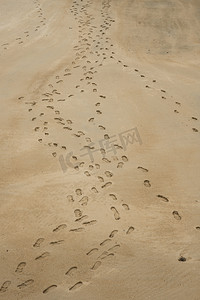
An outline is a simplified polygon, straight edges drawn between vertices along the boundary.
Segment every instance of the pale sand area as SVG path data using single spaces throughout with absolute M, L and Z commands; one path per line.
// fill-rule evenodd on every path
M 47 0 L 9 0 L 0 2 L 0 47 L 1 133 L 1 176 L 0 229 L 1 235 L 0 276 L 0 299 L 13 300 L 34 300 L 38 299 L 61 300 L 141 300 L 152 299 L 156 300 L 181 299 L 200 300 L 200 281 L 200 195 L 199 191 L 200 167 L 199 142 L 200 48 L 200 1 L 168 0 L 114 0 L 109 1 L 85 0 Z M 129 143 L 122 148 L 122 136 L 129 134 Z M 93 162 L 87 154 L 90 150 L 93 156 Z

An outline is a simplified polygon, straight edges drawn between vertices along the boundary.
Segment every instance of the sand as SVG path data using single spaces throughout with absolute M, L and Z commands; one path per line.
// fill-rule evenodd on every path
M 0 40 L 1 140 L 0 233 L 1 237 L 0 274 L 0 299 L 13 300 L 114 300 L 173 300 L 198 300 L 200 293 L 199 281 L 200 277 L 200 194 L 199 190 L 200 168 L 199 141 L 200 47 L 200 1 L 173 0 L 61 0 L 57 1 L 49 0 L 8 0 L 0 2 Z

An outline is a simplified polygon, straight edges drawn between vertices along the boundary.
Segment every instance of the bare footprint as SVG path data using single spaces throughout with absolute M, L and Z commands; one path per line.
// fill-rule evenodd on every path
M 53 232 L 57 232 L 61 230 L 66 228 L 68 226 L 66 224 L 62 224 L 60 225 L 54 229 L 53 228 Z
M 124 164 L 123 162 L 119 162 L 117 166 L 117 168 L 122 168 Z
M 101 266 L 101 262 L 99 261 L 95 262 L 95 263 L 91 268 L 92 270 L 96 270 Z
M 109 171 L 105 171 L 105 175 L 108 177 L 112 177 L 113 175 L 113 173 Z
M 121 246 L 118 244 L 115 245 L 107 250 L 108 251 L 112 251 L 117 249 Z
M 81 227 L 80 228 L 70 229 L 70 232 L 83 232 L 85 229 Z
M 75 189 L 76 195 L 81 196 L 82 194 L 82 190 L 81 189 L 77 189 L 76 190 Z
M 148 180 L 144 180 L 144 185 L 147 187 L 151 187 L 150 181 Z
M 0 293 L 2 293 L 6 292 L 11 284 L 11 281 L 5 281 L 0 288 Z
M 179 215 L 178 211 L 173 211 L 172 213 L 175 219 L 177 220 L 181 220 L 181 216 Z
M 110 233 L 109 237 L 112 238 L 118 233 L 118 230 L 114 230 Z
M 59 245 L 63 243 L 65 241 L 63 240 L 56 240 L 58 241 L 53 241 L 48 244 L 52 245 Z
M 35 243 L 34 242 L 33 247 L 40 247 L 41 243 L 44 242 L 44 238 L 40 238 L 38 239 L 37 239 Z
M 79 288 L 83 285 L 82 281 L 80 281 L 76 283 L 71 287 L 69 289 L 70 291 L 75 290 Z
M 169 202 L 168 198 L 164 196 L 160 195 L 157 195 L 158 198 L 160 198 L 165 202 Z
M 129 206 L 126 204 L 122 204 L 122 207 L 126 210 L 130 210 Z
M 74 213 L 76 218 L 80 218 L 82 215 L 82 213 L 80 209 L 75 209 Z
M 91 190 L 92 192 L 97 193 L 98 193 L 98 189 L 97 191 L 96 187 L 92 187 Z
M 33 284 L 34 282 L 34 280 L 32 279 L 28 279 L 30 280 L 27 280 L 21 284 L 17 286 L 19 289 L 22 289 L 27 287 Z
M 89 198 L 86 196 L 84 196 L 79 202 L 82 206 L 86 206 L 88 204 Z
M 71 195 L 67 195 L 67 200 L 70 202 L 74 202 L 73 196 Z
M 111 211 L 115 214 L 114 215 L 115 220 L 119 220 L 120 218 L 120 217 L 119 213 L 115 207 L 111 207 Z
M 191 129 L 195 132 L 198 132 L 198 129 L 194 128 Z
M 131 228 L 130 226 L 126 232 L 126 234 L 129 234 L 133 232 L 134 231 L 134 227 L 132 225 Z
M 49 292 L 57 287 L 57 285 L 52 285 L 48 287 L 44 290 L 43 289 L 43 294 L 45 294 Z
M 125 162 L 129 161 L 128 160 L 127 156 L 122 156 L 122 160 Z
M 86 215 L 84 215 L 80 217 L 75 220 L 75 222 L 80 222 L 88 218 L 88 216 Z
M 39 256 L 34 259 L 37 260 L 45 258 L 51 255 L 50 254 L 49 252 L 45 252 L 43 253 Z
M 85 226 L 89 225 L 93 225 L 97 223 L 97 220 L 90 220 L 92 221 L 84 222 L 83 221 L 83 225 L 87 225 Z
M 114 194 L 109 194 L 109 195 L 112 199 L 113 200 L 117 200 L 117 196 Z
M 71 267 L 65 274 L 65 275 L 69 275 L 70 276 L 74 274 L 74 273 L 77 269 L 76 265 L 75 267 Z
M 89 256 L 92 255 L 92 254 L 97 252 L 98 250 L 98 248 L 94 248 L 92 249 L 88 252 L 85 254 Z
M 112 182 L 109 182 L 105 183 L 105 184 L 100 187 L 102 188 L 107 188 L 111 186 L 112 184 Z
M 101 245 L 99 246 L 104 246 L 111 242 L 111 239 L 107 239 L 105 240 L 99 244 Z
M 20 263 L 19 263 L 15 271 L 17 273 L 22 273 L 26 265 L 26 262 L 22 262 Z
M 91 174 L 87 171 L 86 171 L 83 173 L 87 176 L 91 176 Z
M 148 169 L 144 168 L 140 166 L 139 165 L 137 169 L 139 169 L 143 171 L 144 172 L 148 172 Z

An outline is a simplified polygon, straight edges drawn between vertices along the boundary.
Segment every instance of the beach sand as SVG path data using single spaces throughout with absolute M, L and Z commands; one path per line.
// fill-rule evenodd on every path
M 1 239 L 0 266 L 0 299 L 13 300 L 135 300 L 199 300 L 200 290 L 200 198 L 199 183 L 200 175 L 199 132 L 200 106 L 199 102 L 200 88 L 200 1 L 173 0 L 57 0 L 9 0 L 0 2 L 0 47 L 1 135 L 0 235 Z

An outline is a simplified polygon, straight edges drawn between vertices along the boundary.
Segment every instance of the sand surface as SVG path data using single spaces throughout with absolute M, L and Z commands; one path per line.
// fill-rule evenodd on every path
M 147 300 L 200 300 L 200 198 L 199 184 L 200 178 L 199 102 L 200 88 L 200 2 L 196 0 L 60 0 L 8 0 L 0 2 L 0 92 L 1 105 L 0 118 L 1 122 L 0 217 L 0 299 L 13 300 Z

